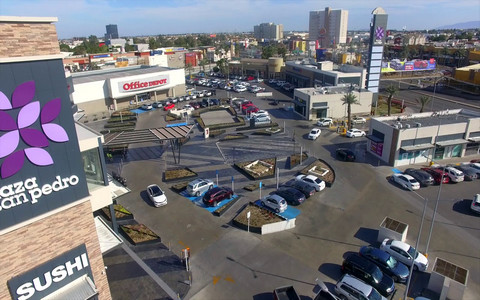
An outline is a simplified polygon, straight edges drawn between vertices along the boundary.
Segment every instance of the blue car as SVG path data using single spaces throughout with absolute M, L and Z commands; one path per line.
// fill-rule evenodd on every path
M 409 270 L 407 266 L 402 263 L 398 261 L 388 253 L 380 249 L 369 246 L 362 246 L 359 252 L 360 256 L 364 257 L 376 264 L 383 272 L 391 277 L 394 281 L 404 283 L 406 282 L 409 276 Z

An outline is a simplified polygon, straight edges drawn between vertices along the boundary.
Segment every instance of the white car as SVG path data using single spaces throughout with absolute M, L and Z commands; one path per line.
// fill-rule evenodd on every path
M 365 131 L 360 130 L 355 128 L 352 128 L 346 132 L 346 136 L 350 138 L 358 137 L 362 137 L 366 135 Z
M 245 86 L 241 85 L 238 85 L 233 89 L 237 92 L 243 92 L 247 91 L 247 88 Z
M 477 213 L 480 213 L 480 194 L 476 194 L 473 199 L 470 208 L 471 206 L 471 210 Z
M 461 171 L 455 168 L 451 167 L 446 167 L 445 170 L 445 174 L 449 177 L 452 182 L 460 182 L 464 181 L 464 173 Z
M 150 199 L 156 208 L 157 207 L 163 206 L 167 204 L 167 199 L 165 194 L 161 188 L 156 184 L 152 184 L 147 187 L 147 192 Z
M 316 124 L 318 126 L 331 126 L 333 124 L 333 120 L 330 118 L 322 118 L 318 120 Z
M 304 182 L 315 188 L 316 191 L 322 191 L 326 186 L 324 181 L 315 176 L 311 175 L 298 175 L 295 179 L 295 180 Z
M 152 104 L 143 104 L 141 107 L 142 110 L 152 110 L 153 108 Z
M 189 111 L 193 111 L 194 109 L 190 104 L 186 104 L 183 108 L 185 110 Z
M 196 179 L 196 180 L 189 182 L 186 189 L 188 194 L 191 196 L 195 196 L 197 197 L 201 195 L 208 190 L 212 189 L 214 186 L 214 182 L 208 179 Z
M 207 90 L 205 90 L 203 91 L 204 95 L 204 96 L 208 97 L 212 95 L 211 91 Z
M 407 174 L 393 174 L 391 177 L 392 181 L 396 182 L 397 183 L 404 188 L 410 190 L 418 190 L 420 187 L 420 183 L 411 176 Z
M 352 124 L 362 124 L 366 123 L 366 119 L 363 117 L 353 117 L 352 120 Z
M 308 135 L 308 139 L 312 140 L 316 140 L 320 135 L 321 131 L 319 128 L 315 128 L 313 129 L 312 129 Z
M 281 197 L 275 194 L 273 194 L 265 197 L 261 199 L 261 205 L 265 207 L 267 207 L 273 210 L 278 213 L 283 212 L 287 209 L 288 206 L 284 198 Z
M 403 263 L 407 266 L 413 266 L 414 270 L 425 272 L 428 267 L 428 259 L 424 255 L 417 251 L 413 247 L 408 244 L 401 241 L 386 238 L 380 246 L 380 249 L 388 253 L 392 256 L 399 261 Z

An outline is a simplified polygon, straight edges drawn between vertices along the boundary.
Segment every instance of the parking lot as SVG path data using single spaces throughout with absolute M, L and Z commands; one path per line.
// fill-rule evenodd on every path
M 108 167 L 112 169 L 122 168 L 122 175 L 127 178 L 131 192 L 119 198 L 118 202 L 134 213 L 137 220 L 151 228 L 162 237 L 162 241 L 176 253 L 187 246 L 191 249 L 192 284 L 186 299 L 271 299 L 274 287 L 292 284 L 305 299 L 314 298 L 315 278 L 323 279 L 331 289 L 341 275 L 340 267 L 344 258 L 364 245 L 377 245 L 376 239 L 379 225 L 386 216 L 409 224 L 407 242 L 415 246 L 422 214 L 424 200 L 428 199 L 427 211 L 418 249 L 424 252 L 439 186 L 423 188 L 416 192 L 405 191 L 388 181 L 387 177 L 393 173 L 392 168 L 367 155 L 365 138 L 349 139 L 323 127 L 320 137 L 313 142 L 305 137 L 313 126 L 312 122 L 300 120 L 292 112 L 281 108 L 290 106 L 287 102 L 275 107 L 266 99 L 254 97 L 252 93 L 237 93 L 218 90 L 216 97 L 239 96 L 252 100 L 261 109 L 267 110 L 284 131 L 271 137 L 250 135 L 247 140 L 220 142 L 216 139 L 204 140 L 202 132 L 195 128 L 188 143 L 181 150 L 181 166 L 188 167 L 198 173 L 200 178 L 215 180 L 218 171 L 220 185 L 231 186 L 234 177 L 234 190 L 241 198 L 224 216 L 217 217 L 169 189 L 171 185 L 161 181 L 164 170 L 175 166 L 170 148 L 152 144 L 131 145 L 127 158 L 122 164 L 112 163 Z M 286 168 L 286 156 L 301 150 L 307 151 L 309 156 L 323 159 L 333 167 L 336 173 L 336 181 L 332 187 L 316 194 L 297 207 L 301 212 L 296 221 L 296 228 L 286 231 L 262 236 L 231 227 L 231 220 L 244 205 L 259 198 L 259 191 L 249 192 L 241 188 L 252 182 L 232 167 L 233 162 L 276 156 L 280 174 L 280 183 L 290 180 L 303 166 L 290 170 Z M 465 299 L 477 299 L 480 292 L 480 217 L 469 212 L 468 206 L 474 194 L 479 193 L 480 181 L 443 185 L 429 248 L 429 272 L 437 256 L 470 270 Z M 153 207 L 146 196 L 145 188 L 150 183 L 158 183 L 167 193 L 168 205 L 160 208 Z M 163 111 L 157 110 L 140 114 L 137 124 L 138 129 L 164 126 Z M 353 163 L 338 161 L 333 157 L 337 147 L 347 147 L 356 153 L 357 161 Z M 418 293 L 428 276 L 415 274 L 411 292 Z M 262 194 L 267 194 L 276 188 L 275 179 L 263 180 Z M 273 95 L 273 99 L 289 100 L 289 95 L 263 84 Z M 396 284 L 398 290 L 395 299 L 403 298 L 405 285 Z

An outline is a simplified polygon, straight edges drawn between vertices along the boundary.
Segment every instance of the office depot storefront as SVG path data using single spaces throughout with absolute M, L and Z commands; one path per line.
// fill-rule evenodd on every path
M 74 103 L 88 114 L 95 114 L 114 111 L 132 106 L 140 103 L 143 101 L 153 101 L 160 100 L 170 97 L 176 97 L 185 93 L 185 74 L 184 69 L 172 69 L 161 67 L 139 66 L 79 73 L 72 74 L 73 88 L 72 98 Z

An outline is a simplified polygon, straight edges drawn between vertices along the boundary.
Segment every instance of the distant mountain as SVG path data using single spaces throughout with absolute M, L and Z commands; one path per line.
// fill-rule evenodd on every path
M 480 28 L 480 21 L 472 21 L 468 22 L 458 23 L 450 25 L 446 25 L 436 28 L 437 30 L 452 29 L 471 29 Z

